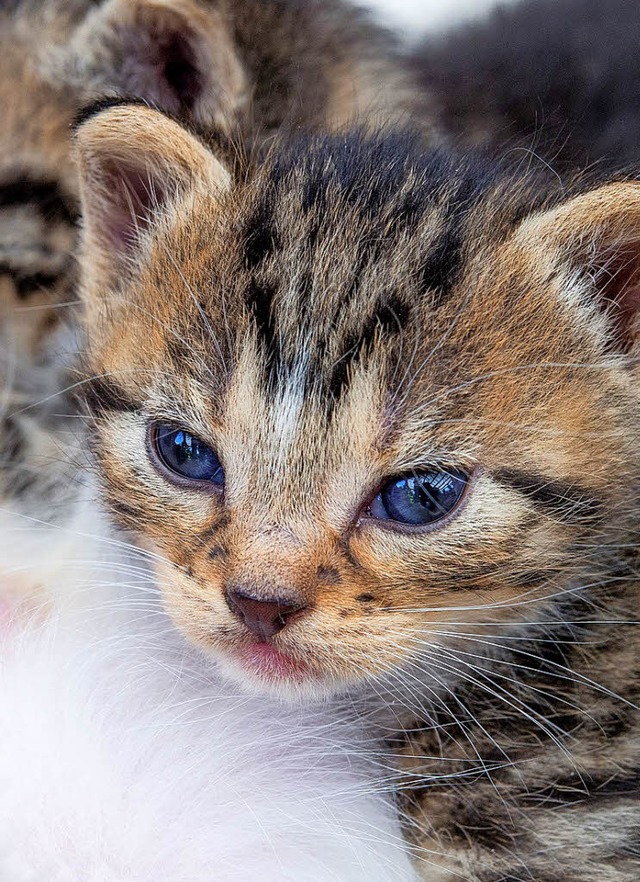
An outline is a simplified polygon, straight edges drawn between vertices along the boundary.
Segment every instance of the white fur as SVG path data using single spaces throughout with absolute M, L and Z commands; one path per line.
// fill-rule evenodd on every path
M 362 726 L 338 706 L 296 708 L 248 696 L 217 680 L 208 661 L 183 644 L 158 606 L 157 595 L 139 560 L 114 554 L 114 544 L 102 544 L 102 563 L 87 536 L 76 543 L 76 561 L 68 557 L 67 584 L 47 586 L 49 599 L 41 610 L 3 623 L 0 636 L 0 882 L 276 882 L 388 882 L 414 879 L 391 803 L 379 785 L 381 766 L 375 763 Z M 91 566 L 81 566 L 82 557 L 93 559 Z

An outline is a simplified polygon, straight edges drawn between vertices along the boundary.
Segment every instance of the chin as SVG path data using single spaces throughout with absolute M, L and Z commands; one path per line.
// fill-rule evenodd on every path
M 249 693 L 256 695 L 266 695 L 291 704 L 318 702 L 323 702 L 345 693 L 354 685 L 354 681 L 347 678 L 339 678 L 333 673 L 323 673 L 286 655 L 268 644 L 254 644 L 239 650 L 219 649 L 215 655 L 217 665 L 222 674 Z

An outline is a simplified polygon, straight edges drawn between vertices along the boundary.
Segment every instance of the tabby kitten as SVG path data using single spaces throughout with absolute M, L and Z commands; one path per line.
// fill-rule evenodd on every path
M 249 689 L 307 701 L 346 691 L 381 709 L 405 779 L 398 794 L 409 838 L 424 879 L 481 882 L 636 882 L 640 868 L 640 719 L 638 708 L 640 644 L 637 620 L 638 436 L 640 414 L 637 369 L 640 184 L 617 181 L 572 194 L 438 152 L 423 152 L 410 137 L 308 137 L 278 149 L 235 181 L 203 141 L 162 114 L 141 106 L 115 106 L 87 115 L 77 134 L 83 210 L 82 286 L 90 347 L 85 388 L 93 422 L 92 441 L 113 515 L 162 556 L 158 569 L 167 608 L 184 633 L 214 655 L 227 675 Z
M 0 528 L 11 539 L 0 555 L 0 568 L 19 587 L 38 570 L 36 581 L 48 578 L 55 560 L 62 561 L 68 550 L 62 533 L 45 530 L 45 522 L 64 527 L 85 516 L 85 482 L 80 469 L 82 461 L 82 426 L 68 391 L 77 379 L 68 373 L 78 347 L 74 301 L 77 195 L 77 179 L 70 146 L 70 122 L 88 99 L 122 92 L 145 99 L 204 128 L 248 135 L 259 141 L 281 126 L 341 125 L 356 114 L 375 121 L 418 104 L 390 39 L 340 0 L 199 2 L 195 0 L 111 0 L 98 4 L 89 0 L 24 0 L 2 4 L 0 11 L 0 81 L 3 111 L 0 129 Z

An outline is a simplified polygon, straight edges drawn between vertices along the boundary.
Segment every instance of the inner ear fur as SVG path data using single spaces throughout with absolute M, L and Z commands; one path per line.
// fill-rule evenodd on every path
M 227 23 L 221 13 L 210 4 L 204 5 L 198 0 L 106 0 L 87 17 L 74 36 L 72 43 L 75 67 L 88 101 L 98 96 L 116 94 L 140 98 L 169 113 L 192 119 L 200 125 L 230 131 L 248 102 L 247 79 Z
M 609 183 L 575 197 L 556 207 L 529 217 L 519 227 L 517 238 L 524 247 L 535 247 L 550 251 L 562 262 L 581 272 L 592 281 L 598 304 L 608 317 L 616 346 L 626 352 L 640 341 L 640 182 L 630 181 Z
M 108 287 L 114 276 L 118 278 L 139 260 L 146 233 L 165 213 L 170 204 L 190 194 L 200 192 L 217 199 L 231 186 L 229 173 L 204 144 L 181 125 L 155 110 L 139 105 L 112 106 L 91 116 L 77 128 L 76 141 L 83 223 L 81 260 L 85 290 Z

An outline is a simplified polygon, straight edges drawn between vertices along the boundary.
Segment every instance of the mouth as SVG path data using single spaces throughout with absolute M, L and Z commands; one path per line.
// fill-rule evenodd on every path
M 312 677 L 312 672 L 308 665 L 298 660 L 265 642 L 257 642 L 233 651 L 233 657 L 244 669 L 248 673 L 270 682 L 302 683 Z

